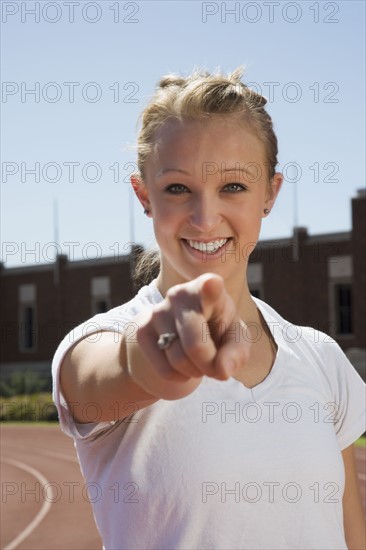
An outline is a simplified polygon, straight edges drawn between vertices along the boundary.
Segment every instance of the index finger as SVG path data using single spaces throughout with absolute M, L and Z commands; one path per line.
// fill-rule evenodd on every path
M 209 376 L 213 376 L 215 372 L 214 365 L 215 358 L 217 353 L 217 349 L 213 339 L 206 319 L 204 315 L 196 310 L 185 307 L 176 309 L 175 316 L 176 326 L 181 345 L 187 356 L 196 367 L 204 374 Z

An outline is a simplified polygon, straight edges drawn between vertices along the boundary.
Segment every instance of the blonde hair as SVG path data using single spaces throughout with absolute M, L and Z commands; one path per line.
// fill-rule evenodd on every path
M 182 120 L 187 119 L 202 120 L 222 115 L 226 116 L 235 115 L 238 121 L 243 121 L 264 145 L 269 179 L 274 176 L 277 163 L 278 145 L 271 118 L 264 108 L 267 102 L 266 98 L 246 86 L 241 80 L 243 69 L 239 68 L 225 76 L 219 71 L 212 73 L 198 69 L 194 71 L 187 77 L 171 74 L 165 76 L 160 79 L 155 94 L 141 115 L 141 128 L 138 134 L 137 147 L 138 159 L 137 163 L 141 178 L 144 179 L 144 169 L 146 161 L 153 149 L 155 143 L 157 130 L 169 119 L 175 119 Z M 148 283 L 158 274 L 160 263 L 158 251 L 147 251 L 141 255 L 135 267 L 133 278 L 137 287 Z
M 237 115 L 238 119 L 244 121 L 262 142 L 265 148 L 266 160 L 269 170 L 269 178 L 273 177 L 277 163 L 278 145 L 271 118 L 264 108 L 267 102 L 266 98 L 246 86 L 241 80 L 243 69 L 239 68 L 226 76 L 219 72 L 211 73 L 197 69 L 187 77 L 171 74 L 162 77 L 158 84 L 156 92 L 150 102 L 141 115 L 141 128 L 138 135 L 137 147 L 138 153 L 138 166 L 142 179 L 144 175 L 144 168 L 147 158 L 153 149 L 157 130 L 169 119 L 203 119 L 221 115 Z

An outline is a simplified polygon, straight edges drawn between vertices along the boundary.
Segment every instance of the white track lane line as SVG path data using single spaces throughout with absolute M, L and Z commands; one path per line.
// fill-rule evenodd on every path
M 70 455 L 67 455 L 63 453 L 56 452 L 45 450 L 41 450 L 41 453 L 44 457 L 44 455 L 52 457 L 71 462 L 78 464 L 78 461 L 75 455 L 74 456 Z
M 34 531 L 50 510 L 54 495 L 52 487 L 48 485 L 47 492 L 51 490 L 51 495 L 50 500 L 44 501 L 41 509 L 35 517 L 21 533 L 7 545 L 5 546 L 3 550 L 14 550 Z M 49 482 L 39 471 L 22 462 L 7 458 L 2 458 L 1 461 L 14 466 L 27 472 L 34 476 L 43 486 L 49 484 Z
M 46 455 L 52 457 L 57 458 L 78 464 L 76 453 L 71 454 L 69 455 L 64 453 L 51 451 L 42 449 L 32 449 L 28 451 L 28 454 L 32 453 L 32 454 L 44 456 Z M 7 450 L 13 451 L 20 452 L 24 454 L 24 447 L 19 447 L 14 445 L 12 446 L 7 446 Z

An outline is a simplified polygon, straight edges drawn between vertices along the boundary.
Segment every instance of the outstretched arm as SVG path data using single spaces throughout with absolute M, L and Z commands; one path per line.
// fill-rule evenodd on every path
M 366 526 L 364 516 L 364 511 L 361 499 L 355 457 L 354 446 L 352 445 L 343 450 L 342 453 L 345 469 L 345 490 L 343 498 L 343 507 L 344 523 L 346 542 L 349 550 L 366 550 Z

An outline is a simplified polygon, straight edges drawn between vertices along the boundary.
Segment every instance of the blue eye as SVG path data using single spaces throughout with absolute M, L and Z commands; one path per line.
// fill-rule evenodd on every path
M 165 188 L 165 191 L 171 194 L 181 194 L 187 191 L 187 187 L 182 184 L 171 184 Z
M 232 193 L 236 193 L 240 192 L 248 190 L 247 189 L 247 187 L 242 184 L 238 183 L 228 183 L 224 188 L 224 192 Z

